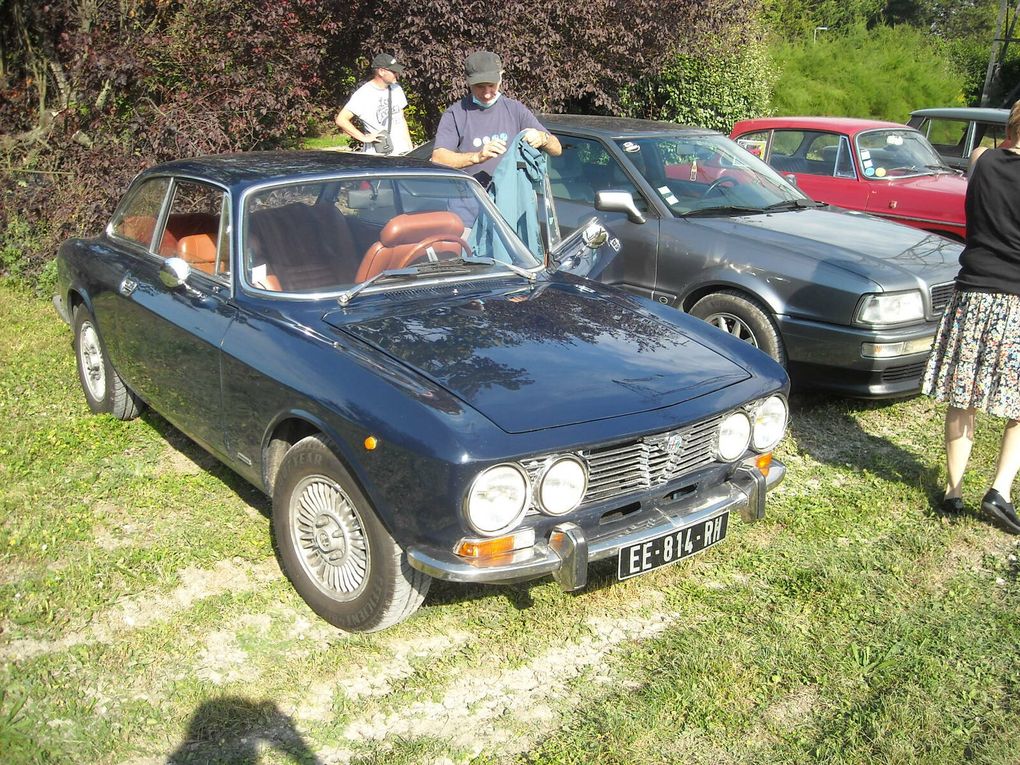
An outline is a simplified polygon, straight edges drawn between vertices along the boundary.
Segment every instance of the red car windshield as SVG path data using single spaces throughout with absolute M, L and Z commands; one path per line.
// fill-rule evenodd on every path
M 886 178 L 936 174 L 940 172 L 951 172 L 928 141 L 921 133 L 911 129 L 879 129 L 862 133 L 856 136 L 855 140 L 862 173 L 866 179 L 878 180 Z

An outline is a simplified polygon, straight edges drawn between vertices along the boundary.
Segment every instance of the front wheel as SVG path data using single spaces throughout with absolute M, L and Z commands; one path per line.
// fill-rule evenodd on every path
M 764 308 L 759 303 L 736 292 L 727 290 L 711 294 L 701 299 L 691 307 L 690 314 L 701 319 L 763 351 L 779 363 L 785 366 L 786 354 L 783 342 L 775 325 Z
M 335 626 L 350 632 L 378 631 L 406 619 L 422 604 L 432 578 L 410 567 L 405 555 L 376 516 L 368 501 L 338 458 L 330 440 L 316 434 L 303 439 L 287 451 L 274 484 L 272 518 L 274 539 L 281 566 L 295 589 L 316 614 Z
M 92 315 L 83 304 L 77 304 L 73 310 L 72 323 L 74 334 L 74 346 L 80 383 L 90 409 L 96 413 L 108 413 L 121 420 L 129 420 L 138 416 L 143 405 L 141 401 L 127 386 L 113 367 Z

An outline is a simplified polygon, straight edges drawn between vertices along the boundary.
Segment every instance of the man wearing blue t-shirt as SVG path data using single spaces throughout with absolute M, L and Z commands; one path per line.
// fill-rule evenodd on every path
M 501 60 L 496 54 L 486 51 L 479 51 L 468 56 L 465 62 L 465 70 L 470 93 L 452 105 L 443 114 L 438 129 L 431 158 L 433 162 L 465 170 L 478 179 L 483 185 L 487 185 L 510 140 L 522 130 L 527 131 L 524 139 L 532 146 L 554 156 L 560 155 L 562 150 L 559 140 L 545 129 L 530 110 L 520 102 L 503 95 L 499 90 L 503 72 Z

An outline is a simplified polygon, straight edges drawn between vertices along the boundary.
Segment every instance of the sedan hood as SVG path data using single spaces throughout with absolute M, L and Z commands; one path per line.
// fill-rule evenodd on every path
M 509 291 L 431 303 L 415 302 L 401 306 L 402 313 L 354 323 L 340 311 L 323 318 L 326 322 L 408 365 L 457 396 L 510 434 L 628 415 L 675 405 L 747 379 L 751 375 L 737 362 L 704 345 L 682 330 L 682 322 L 695 320 L 678 315 L 678 323 L 662 321 L 631 302 L 566 280 Z
M 730 246 L 738 250 L 743 247 L 752 252 L 765 245 L 786 253 L 788 258 L 805 260 L 815 264 L 816 269 L 838 269 L 882 286 L 902 284 L 920 279 L 929 285 L 953 279 L 959 267 L 960 244 L 940 236 L 864 214 L 833 208 L 808 209 L 731 217 L 686 219 L 688 224 L 713 230 L 716 236 L 731 237 Z M 742 245 L 737 239 L 749 240 Z

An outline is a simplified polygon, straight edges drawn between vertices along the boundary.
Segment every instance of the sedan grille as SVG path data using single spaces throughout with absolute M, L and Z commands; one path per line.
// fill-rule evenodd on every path
M 716 417 L 685 428 L 640 438 L 636 440 L 604 447 L 582 450 L 579 454 L 589 465 L 589 485 L 582 504 L 588 504 L 628 493 L 661 485 L 714 461 L 713 450 L 718 425 L 722 417 Z
M 950 282 L 945 284 L 935 285 L 930 288 L 930 295 L 933 317 L 939 318 L 950 301 L 955 288 L 955 282 Z

